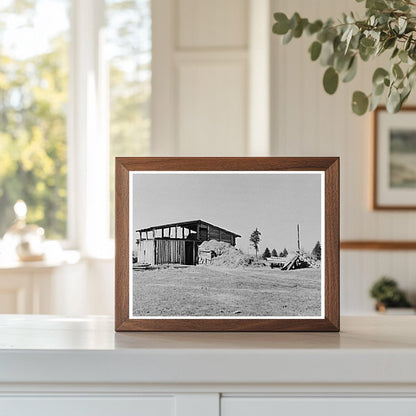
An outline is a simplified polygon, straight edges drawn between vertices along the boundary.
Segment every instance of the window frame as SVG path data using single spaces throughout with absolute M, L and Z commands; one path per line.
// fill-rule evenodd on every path
M 78 249 L 84 257 L 107 258 L 114 256 L 114 241 L 109 238 L 109 162 L 108 73 L 105 52 L 105 0 L 72 0 L 71 7 L 70 65 L 69 94 L 69 108 L 67 118 L 68 207 L 67 240 L 64 244 L 65 248 Z

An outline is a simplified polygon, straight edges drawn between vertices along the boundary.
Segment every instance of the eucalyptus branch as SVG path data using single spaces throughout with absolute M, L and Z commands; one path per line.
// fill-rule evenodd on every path
M 334 94 L 338 87 L 339 81 L 348 82 L 354 78 L 357 72 L 357 65 L 358 59 L 366 62 L 384 53 L 391 51 L 389 68 L 377 68 L 373 75 L 372 84 L 372 91 L 369 95 L 357 90 L 353 93 L 352 108 L 355 113 L 361 115 L 376 108 L 387 91 L 386 102 L 389 112 L 398 112 L 414 87 L 416 74 L 416 2 L 409 0 L 365 0 L 366 18 L 357 20 L 352 13 L 346 15 L 334 25 L 332 18 L 324 22 L 320 20 L 312 22 L 296 13 L 290 19 L 283 13 L 274 13 L 276 22 L 273 26 L 273 32 L 283 36 L 283 44 L 289 43 L 293 38 L 298 38 L 307 33 L 315 38 L 309 49 L 310 56 L 313 61 L 319 60 L 320 64 L 326 68 L 323 79 L 323 87 L 328 94 Z

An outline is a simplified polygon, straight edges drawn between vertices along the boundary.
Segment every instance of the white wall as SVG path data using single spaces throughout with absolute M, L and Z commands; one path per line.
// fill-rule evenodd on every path
M 153 59 L 152 151 L 153 155 L 213 156 L 221 154 L 225 156 L 243 156 L 247 153 L 248 101 L 248 59 L 249 49 L 248 18 L 249 0 L 153 0 Z
M 322 88 L 322 77 L 324 70 L 318 63 L 310 61 L 307 50 L 312 40 L 307 37 L 295 39 L 288 45 L 282 45 L 278 36 L 272 36 L 272 73 L 271 147 L 273 155 L 286 156 L 309 156 L 332 155 L 341 157 L 341 240 L 416 240 L 416 212 L 403 212 L 371 211 L 370 204 L 372 168 L 371 139 L 372 124 L 370 115 L 359 117 L 352 114 L 350 107 L 352 92 L 357 89 L 370 92 L 372 71 L 378 63 L 359 63 L 359 76 L 349 84 L 342 84 L 334 96 L 327 95 Z M 368 290 L 374 280 L 385 274 L 395 277 L 403 288 L 416 295 L 415 251 L 401 252 L 341 251 L 341 308 L 343 314 L 369 313 L 373 304 L 368 295 Z M 363 10 L 363 6 L 350 0 L 272 0 L 272 11 L 282 11 L 290 14 L 296 11 L 310 19 L 341 16 L 342 11 Z

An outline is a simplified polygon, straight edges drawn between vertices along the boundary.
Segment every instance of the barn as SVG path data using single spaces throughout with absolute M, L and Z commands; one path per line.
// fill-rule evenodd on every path
M 137 245 L 137 251 L 138 263 L 145 263 L 153 265 L 166 264 L 173 264 L 196 265 L 198 262 L 198 247 L 203 241 L 215 240 L 229 243 L 234 246 L 236 242 L 236 238 L 241 236 L 225 229 L 201 220 L 188 221 L 161 225 L 136 230 L 138 237 L 136 241 Z

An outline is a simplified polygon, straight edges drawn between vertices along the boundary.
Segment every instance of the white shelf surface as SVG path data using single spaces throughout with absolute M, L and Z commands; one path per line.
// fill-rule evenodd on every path
M 56 316 L 42 316 L 2 315 L 0 319 L 0 383 L 128 383 L 152 385 L 219 385 L 263 384 L 351 384 L 361 383 L 378 384 L 416 384 L 416 316 L 388 316 L 344 317 L 341 321 L 341 333 L 114 333 L 113 319 L 105 317 L 92 317 L 68 318 Z

